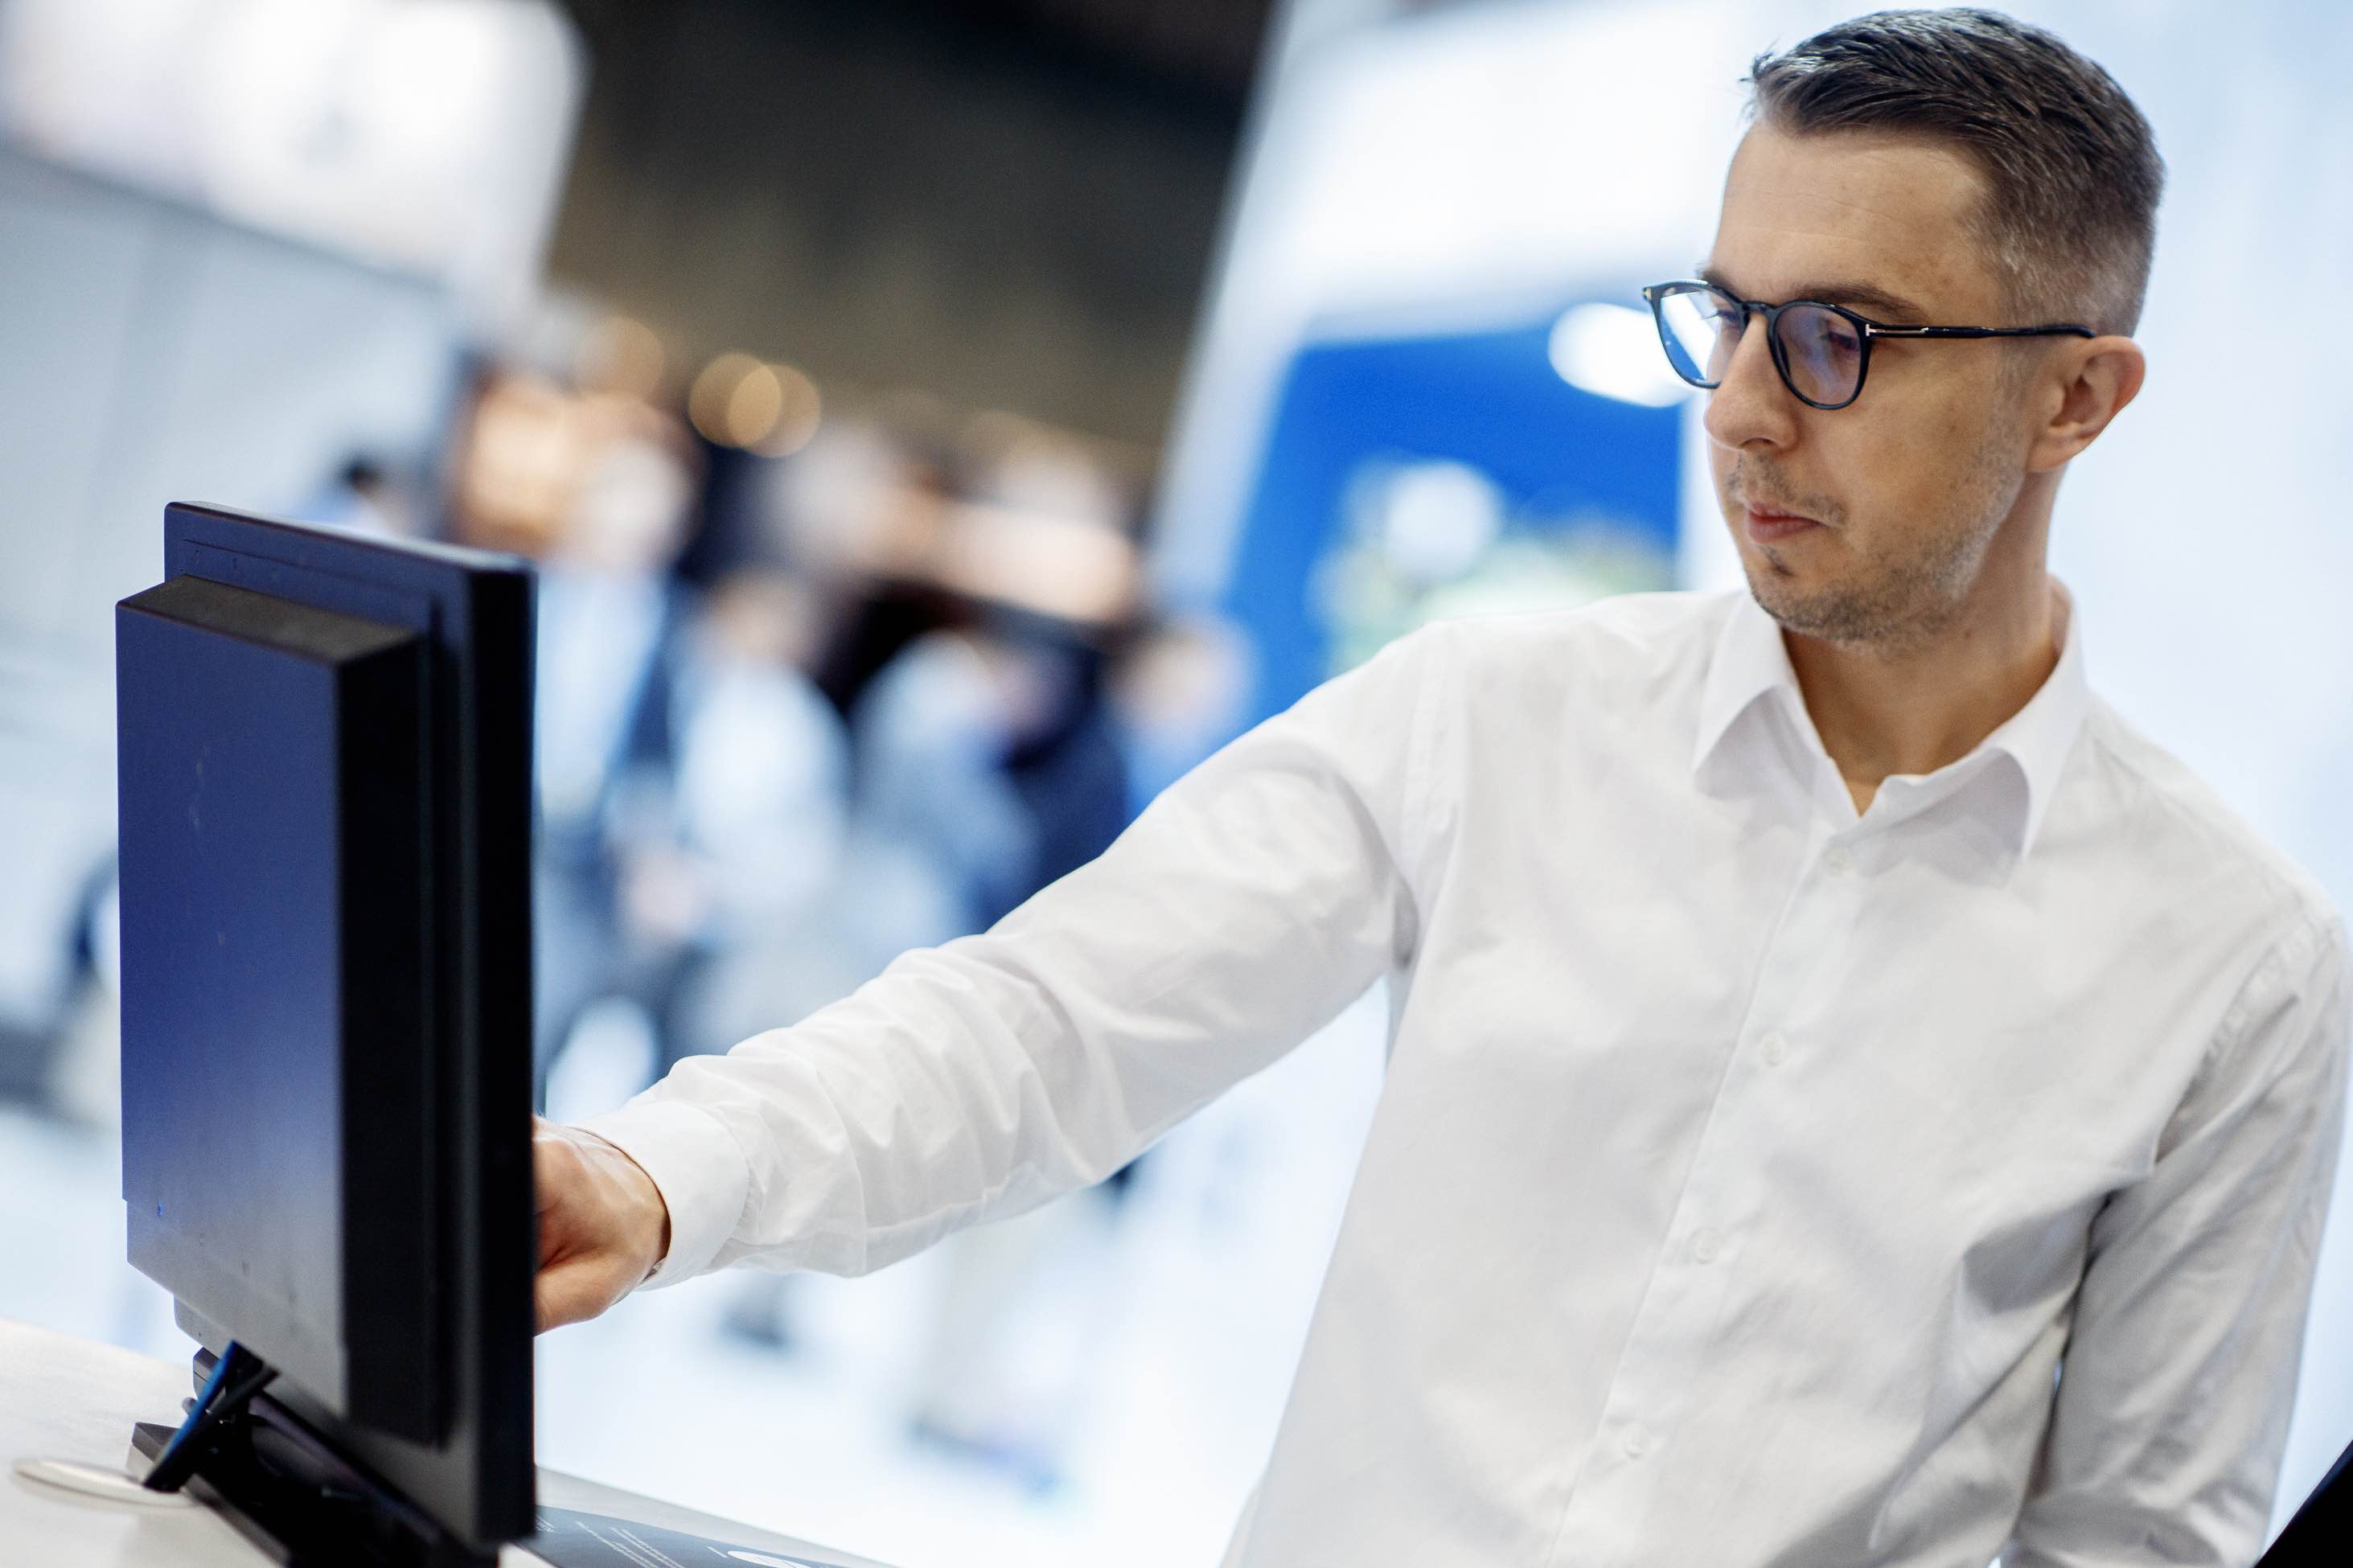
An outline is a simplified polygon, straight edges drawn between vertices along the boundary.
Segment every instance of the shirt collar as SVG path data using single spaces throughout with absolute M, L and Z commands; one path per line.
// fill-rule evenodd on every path
M 1797 699 L 1800 692 L 1778 625 L 1744 588 L 1728 595 L 1730 611 L 1720 629 L 1711 658 L 1702 700 L 1693 765 L 1696 773 L 1717 750 L 1736 721 L 1760 700 L 1778 690 Z
M 2063 585 L 2057 585 L 2065 625 L 2059 661 L 2033 697 L 1953 769 L 1981 770 L 1978 758 L 1991 754 L 2009 758 L 2025 785 L 2024 810 L 2012 818 L 2013 847 L 2021 856 L 2034 842 L 2086 714 L 2090 700 L 2082 651 L 2081 615 Z M 1762 700 L 1778 694 L 1787 711 L 1810 739 L 1811 726 L 1779 626 L 1744 589 L 1736 591 L 1713 653 L 1703 694 L 1692 764 L 1695 773 L 1706 765 L 1738 721 Z

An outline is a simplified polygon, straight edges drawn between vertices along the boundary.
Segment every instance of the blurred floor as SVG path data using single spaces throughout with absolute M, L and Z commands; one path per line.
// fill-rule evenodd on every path
M 1284 1061 L 1209 1108 L 1162 1143 L 1115 1219 L 1101 1194 L 1082 1194 L 1008 1224 L 1036 1227 L 1039 1256 L 997 1339 L 1012 1387 L 1075 1387 L 1046 1424 L 1060 1435 L 1058 1474 L 979 1463 L 914 1436 L 913 1415 L 956 1242 L 863 1280 L 795 1277 L 788 1289 L 789 1354 L 728 1334 L 721 1321 L 755 1276 L 729 1272 L 631 1300 L 602 1320 L 548 1335 L 538 1351 L 538 1458 L 543 1464 L 914 1568 L 1210 1567 L 1271 1442 L 1378 1083 L 1384 1008 L 1376 994 Z M 0 1107 L 0 1313 L 178 1360 L 189 1352 L 164 1292 L 126 1266 L 113 1134 Z M 550 1098 L 575 1115 L 626 1093 L 643 1055 L 626 1016 L 597 1018 Z
M 124 1263 L 124 1228 L 116 1145 L 112 1132 L 43 1120 L 20 1106 L 0 1104 L 0 1315 L 175 1359 L 187 1355 L 193 1344 L 173 1323 L 169 1295 Z

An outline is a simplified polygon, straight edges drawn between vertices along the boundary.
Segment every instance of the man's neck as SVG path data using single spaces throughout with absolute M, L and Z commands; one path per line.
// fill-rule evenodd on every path
M 1898 651 L 1837 644 L 1784 631 L 1785 645 L 1817 731 L 1860 811 L 1867 809 L 1881 783 L 1891 775 L 1928 773 L 1965 756 L 2028 702 L 2054 669 L 2064 637 L 2067 607 L 2063 595 L 2038 561 L 2014 592 L 1977 595 L 1956 620 L 1933 637 Z

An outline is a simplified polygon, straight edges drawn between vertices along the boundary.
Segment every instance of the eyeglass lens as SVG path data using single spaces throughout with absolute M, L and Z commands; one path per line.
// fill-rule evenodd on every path
M 1839 405 L 1853 397 L 1862 373 L 1863 344 L 1859 329 L 1835 311 L 1813 303 L 1797 303 L 1781 309 L 1773 325 L 1788 382 L 1799 395 L 1816 403 Z M 1662 297 L 1658 310 L 1663 343 L 1676 374 L 1694 384 L 1711 388 L 1720 384 L 1745 330 L 1746 311 L 1729 296 L 1712 289 L 1677 291 Z

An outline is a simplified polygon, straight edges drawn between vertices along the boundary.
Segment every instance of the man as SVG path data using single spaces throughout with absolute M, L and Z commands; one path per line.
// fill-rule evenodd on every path
M 2047 34 L 1979 10 L 1866 16 L 1757 63 L 1755 121 L 1733 161 L 1704 281 L 1650 291 L 1677 369 L 1704 384 L 1713 470 L 1752 594 L 1634 596 L 1577 613 L 1438 626 L 1408 638 L 1235 743 L 1171 790 L 1113 849 L 977 938 L 907 957 L 871 987 L 798 1026 L 693 1062 L 610 1118 L 541 1139 L 544 1321 L 588 1316 L 635 1285 L 738 1260 L 855 1272 L 1099 1176 L 1387 974 L 1395 1015 L 1389 1074 L 1285 1419 L 1228 1561 L 1258 1568 L 1330 1564 L 2170 1564 L 2245 1563 L 2265 1530 L 2344 1100 L 2349 986 L 2344 929 L 2320 893 L 2085 689 L 2081 631 L 2044 556 L 2059 477 L 2137 393 L 2145 363 L 2134 342 L 2162 173 L 2145 121 L 2110 78 Z

